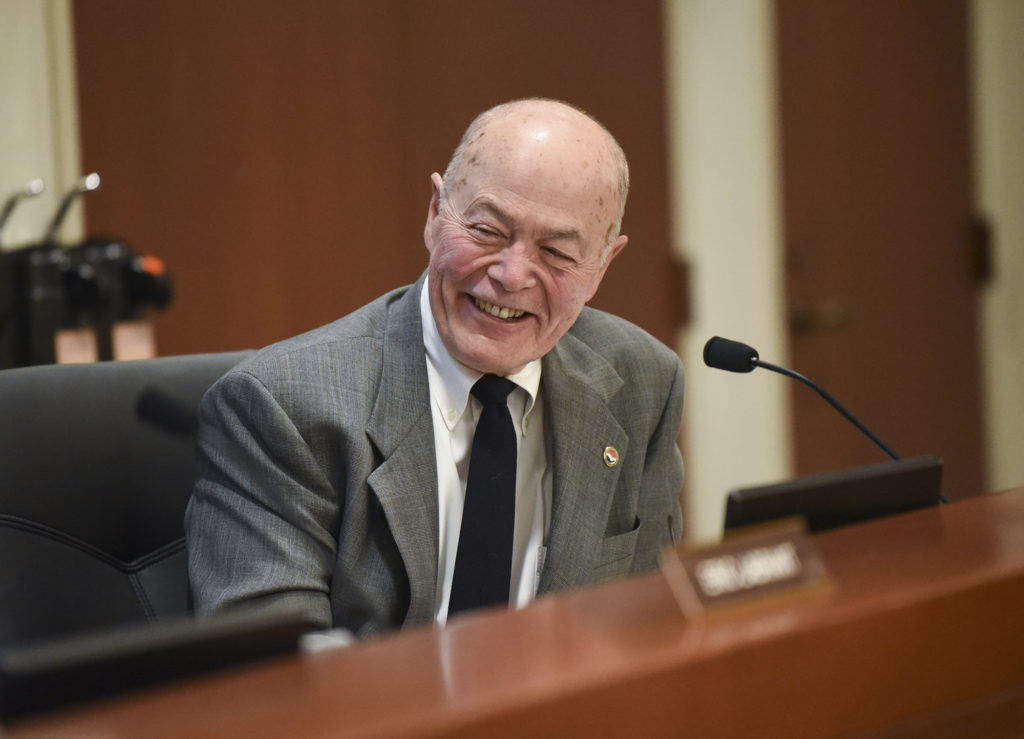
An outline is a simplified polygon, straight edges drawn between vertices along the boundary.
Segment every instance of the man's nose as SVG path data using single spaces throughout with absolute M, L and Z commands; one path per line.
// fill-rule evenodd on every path
M 516 241 L 499 250 L 496 261 L 488 268 L 488 275 L 493 279 L 499 282 L 505 290 L 511 292 L 534 286 L 536 280 L 534 272 L 536 265 L 529 245 L 521 241 Z

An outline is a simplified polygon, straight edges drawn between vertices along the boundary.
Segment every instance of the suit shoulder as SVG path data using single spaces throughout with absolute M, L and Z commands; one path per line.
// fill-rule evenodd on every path
M 594 308 L 584 307 L 578 319 L 568 333 L 614 364 L 619 360 L 638 356 L 644 361 L 675 365 L 680 361 L 675 352 L 642 328 L 623 318 Z
M 392 291 L 332 322 L 265 347 L 234 368 L 268 381 L 279 375 L 292 375 L 299 373 L 305 376 L 322 372 L 335 376 L 339 368 L 347 362 L 357 362 L 365 372 L 371 367 L 383 341 L 390 307 L 411 288 L 407 286 Z

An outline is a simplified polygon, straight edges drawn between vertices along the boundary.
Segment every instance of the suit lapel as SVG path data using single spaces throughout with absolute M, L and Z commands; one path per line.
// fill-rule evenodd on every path
M 549 435 L 552 443 L 553 467 L 552 514 L 546 561 L 539 587 L 539 592 L 575 587 L 590 581 L 596 553 L 600 552 L 607 525 L 613 492 L 617 484 L 619 467 L 606 465 L 603 460 L 605 447 L 614 447 L 622 456 L 628 453 L 628 437 L 608 407 L 609 400 L 623 385 L 622 379 L 605 360 L 568 333 L 544 360 L 542 378 Z
M 392 306 L 388 315 L 383 344 L 383 367 L 374 408 L 367 427 L 367 433 L 382 455 L 384 461 L 368 476 L 368 484 L 377 496 L 388 520 L 389 526 L 406 568 L 410 584 L 410 605 L 406 620 L 412 623 L 432 620 L 436 591 L 438 552 L 438 513 L 436 459 L 419 306 L 422 278 Z

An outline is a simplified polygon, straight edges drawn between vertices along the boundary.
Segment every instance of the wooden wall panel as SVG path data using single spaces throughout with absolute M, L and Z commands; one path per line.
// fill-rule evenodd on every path
M 157 320 L 159 353 L 170 354 L 260 346 L 335 319 L 391 288 L 414 280 L 427 263 L 422 233 L 432 171 L 443 170 L 462 130 L 479 110 L 507 99 L 535 94 L 563 98 L 590 110 L 618 136 L 631 161 L 634 185 L 625 223 L 631 244 L 612 268 L 594 303 L 629 317 L 670 343 L 674 338 L 678 300 L 669 242 L 660 2 L 603 0 L 406 1 L 155 0 L 77 0 L 75 19 L 84 170 L 101 172 L 104 186 L 87 200 L 87 232 L 119 234 L 139 250 L 164 258 L 175 278 L 176 300 Z

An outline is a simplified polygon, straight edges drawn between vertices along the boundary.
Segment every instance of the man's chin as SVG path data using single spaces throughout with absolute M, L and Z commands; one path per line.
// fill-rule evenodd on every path
M 503 376 L 514 374 L 527 365 L 531 360 L 504 350 L 458 352 L 455 358 L 464 365 L 474 370 L 487 374 L 493 374 Z
M 491 374 L 501 376 L 507 376 L 515 374 L 521 370 L 526 366 L 526 362 L 517 365 L 513 365 L 506 362 L 498 363 L 481 362 L 470 364 L 464 363 L 471 368 L 484 374 Z

